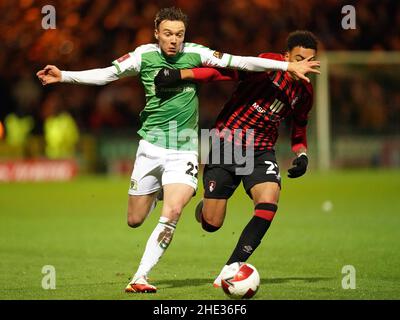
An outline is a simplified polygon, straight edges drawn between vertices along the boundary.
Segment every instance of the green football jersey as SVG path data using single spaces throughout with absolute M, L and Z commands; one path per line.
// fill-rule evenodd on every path
M 118 72 L 119 77 L 140 75 L 141 81 L 144 87 L 146 98 L 146 104 L 140 115 L 141 127 L 138 133 L 144 140 L 161 147 L 171 149 L 197 151 L 198 139 L 198 87 L 194 82 L 184 81 L 170 87 L 162 88 L 156 91 L 154 79 L 161 68 L 188 69 L 202 66 L 221 67 L 228 67 L 232 56 L 215 51 L 203 46 L 191 43 L 184 43 L 179 53 L 173 57 L 168 57 L 163 54 L 158 44 L 148 44 L 140 46 L 133 51 L 113 62 Z

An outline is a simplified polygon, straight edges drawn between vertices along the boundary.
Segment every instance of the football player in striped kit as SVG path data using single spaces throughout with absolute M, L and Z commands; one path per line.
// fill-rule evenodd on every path
M 226 213 L 227 202 L 242 181 L 247 193 L 254 203 L 254 215 L 244 229 L 234 250 L 222 271 L 230 264 L 236 262 L 245 262 L 258 246 L 268 229 L 277 211 L 281 185 L 281 176 L 274 149 L 278 136 L 278 129 L 283 120 L 290 117 L 292 122 L 291 147 L 296 156 L 293 162 L 293 167 L 288 170 L 288 178 L 296 178 L 302 176 L 307 170 L 308 163 L 306 130 L 308 115 L 313 103 L 313 88 L 308 78 L 300 78 L 290 72 L 278 71 L 271 71 L 259 73 L 252 73 L 234 70 L 226 70 L 211 68 L 196 68 L 187 70 L 173 71 L 174 75 L 167 77 L 160 73 L 155 80 L 157 86 L 166 86 L 180 79 L 202 82 L 237 80 L 239 84 L 229 100 L 225 104 L 217 119 L 212 131 L 214 135 L 208 162 L 205 166 L 203 178 L 204 190 L 204 199 L 196 206 L 196 218 L 202 225 L 203 229 L 209 232 L 215 232 L 222 226 Z M 317 39 L 310 31 L 295 31 L 288 36 L 286 54 L 266 53 L 260 54 L 258 57 L 291 62 L 313 60 L 317 52 Z M 245 160 L 252 160 L 252 170 L 240 173 L 240 169 L 244 169 L 245 164 L 237 161 L 235 154 L 246 154 Z M 219 287 L 221 282 L 220 275 L 214 281 L 214 287 Z

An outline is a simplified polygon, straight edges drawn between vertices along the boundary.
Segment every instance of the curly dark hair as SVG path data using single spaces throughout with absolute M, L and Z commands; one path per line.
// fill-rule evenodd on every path
M 178 21 L 182 21 L 184 24 L 186 28 L 188 23 L 188 19 L 187 15 L 182 12 L 180 8 L 170 7 L 168 8 L 163 8 L 157 13 L 154 21 L 155 25 L 155 27 L 157 30 L 160 24 L 163 20 Z
M 299 46 L 308 49 L 313 49 L 317 51 L 318 44 L 318 40 L 317 38 L 312 32 L 304 30 L 298 30 L 289 34 L 288 38 L 287 39 L 287 50 L 290 51 L 295 47 Z

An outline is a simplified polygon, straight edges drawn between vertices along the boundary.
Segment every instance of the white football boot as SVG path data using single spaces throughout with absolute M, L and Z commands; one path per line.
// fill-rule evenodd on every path
M 225 265 L 222 269 L 220 273 L 214 281 L 213 284 L 214 287 L 217 288 L 221 287 L 222 274 L 225 272 L 228 267 L 228 265 Z

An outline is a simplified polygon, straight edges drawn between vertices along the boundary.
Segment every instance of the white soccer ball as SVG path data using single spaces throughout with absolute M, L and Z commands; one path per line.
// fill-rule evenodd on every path
M 225 269 L 221 275 L 221 286 L 223 290 L 229 298 L 236 299 L 250 299 L 255 295 L 259 288 L 260 283 L 260 279 L 259 274 L 255 267 L 250 264 L 242 262 L 235 262 L 230 265 Z

